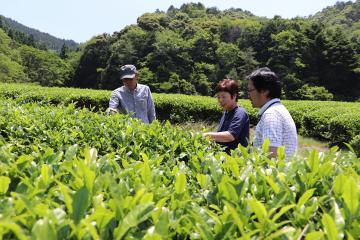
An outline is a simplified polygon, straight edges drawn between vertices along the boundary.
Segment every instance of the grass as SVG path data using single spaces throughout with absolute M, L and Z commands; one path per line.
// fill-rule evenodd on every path
M 301 136 L 302 135 L 298 135 L 298 154 L 301 156 L 308 156 L 309 152 L 313 149 L 315 149 L 320 152 L 324 152 L 329 151 L 329 146 L 328 142 L 321 141 L 313 138 Z M 186 122 L 188 123 L 174 124 L 175 127 L 185 130 L 196 132 L 218 131 L 217 130 L 218 123 L 208 122 Z M 250 139 L 253 139 L 254 128 L 251 128 L 250 133 Z

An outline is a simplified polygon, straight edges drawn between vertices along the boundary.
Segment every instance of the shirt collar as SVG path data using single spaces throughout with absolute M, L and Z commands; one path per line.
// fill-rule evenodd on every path
M 134 90 L 130 90 L 129 88 L 124 85 L 124 89 L 128 92 L 135 92 L 139 89 L 139 85 L 137 82 L 136 88 Z
M 235 111 L 239 106 L 237 104 L 233 109 L 229 111 L 225 110 L 224 112 L 227 114 Z
M 265 103 L 261 108 L 258 113 L 258 115 L 262 115 L 267 109 L 270 105 L 276 102 L 279 102 L 280 104 L 280 100 L 279 98 L 276 98 L 272 99 Z

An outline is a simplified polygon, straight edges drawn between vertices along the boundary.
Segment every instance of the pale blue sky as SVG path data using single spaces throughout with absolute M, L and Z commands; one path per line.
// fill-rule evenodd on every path
M 0 0 L 0 14 L 13 19 L 25 25 L 64 39 L 71 39 L 81 43 L 89 40 L 92 36 L 107 32 L 111 34 L 115 31 L 119 31 L 127 25 L 135 24 L 138 17 L 147 12 L 153 12 L 157 9 L 166 11 L 171 4 L 178 8 L 184 3 L 191 2 L 201 2 L 207 7 L 216 7 L 220 10 L 228 9 L 232 7 L 247 10 L 258 16 L 263 16 L 271 18 L 275 15 L 279 15 L 285 18 L 290 18 L 298 16 L 306 16 L 314 14 L 326 7 L 334 5 L 337 1 L 335 0 L 202 0 L 198 1 L 178 0 L 169 1 L 163 0 L 132 0 L 128 1 L 114 0 L 7 0 Z

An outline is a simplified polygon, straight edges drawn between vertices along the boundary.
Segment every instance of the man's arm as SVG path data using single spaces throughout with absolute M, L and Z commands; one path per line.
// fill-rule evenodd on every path
M 235 140 L 235 137 L 228 131 L 224 131 L 222 132 L 207 132 L 202 135 L 205 137 L 209 137 L 211 139 L 217 141 L 215 142 L 220 142 L 224 143 L 227 142 L 231 142 Z
M 119 104 L 119 99 L 115 91 L 113 91 L 109 101 L 109 106 L 108 110 L 107 110 L 109 114 L 119 113 L 117 112 L 119 112 L 118 108 Z

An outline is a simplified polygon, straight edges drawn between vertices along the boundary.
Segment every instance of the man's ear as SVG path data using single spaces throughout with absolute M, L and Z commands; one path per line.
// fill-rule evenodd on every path
M 262 90 L 260 91 L 261 95 L 266 96 L 264 97 L 268 98 L 269 92 L 269 90 Z

